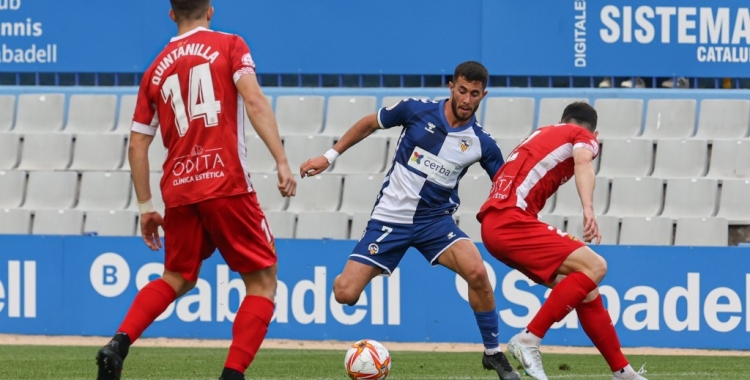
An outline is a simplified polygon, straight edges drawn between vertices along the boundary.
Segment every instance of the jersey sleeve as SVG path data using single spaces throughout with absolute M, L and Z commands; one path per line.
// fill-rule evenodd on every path
M 599 144 L 597 139 L 594 134 L 585 129 L 578 127 L 580 128 L 576 128 L 572 135 L 572 139 L 573 149 L 582 148 L 590 150 L 593 154 L 593 157 L 596 158 L 599 153 Z
M 247 44 L 240 36 L 234 36 L 234 42 L 230 52 L 229 59 L 231 67 L 231 71 L 233 74 L 233 79 L 235 83 L 244 75 L 256 75 L 256 67 Z
M 504 162 L 501 150 L 494 140 L 486 131 L 482 130 L 484 136 L 480 138 L 480 142 L 482 145 L 482 156 L 479 163 L 493 181 L 495 176 L 499 171 Z
M 404 99 L 393 105 L 388 107 L 384 107 L 379 110 L 377 114 L 377 120 L 381 129 L 386 129 L 399 126 L 404 126 L 406 122 L 413 113 L 414 102 L 417 100 L 412 99 Z
M 148 92 L 150 81 L 146 80 L 142 80 L 137 98 L 131 129 L 132 131 L 153 136 L 156 134 L 159 123 L 158 115 L 155 103 L 152 101 Z M 143 78 L 148 78 L 151 76 L 147 74 Z

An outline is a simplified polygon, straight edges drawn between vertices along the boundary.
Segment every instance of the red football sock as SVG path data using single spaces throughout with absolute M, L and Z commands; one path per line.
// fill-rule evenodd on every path
M 582 328 L 602 355 L 610 367 L 613 372 L 618 371 L 625 367 L 629 364 L 621 350 L 621 345 L 610 316 L 603 304 L 601 295 L 594 300 L 590 302 L 580 304 L 576 309 Z
M 167 308 L 176 298 L 176 292 L 167 282 L 160 278 L 149 283 L 138 292 L 125 318 L 117 331 L 128 334 L 131 344 L 135 342 L 157 317 L 164 312 Z
M 584 274 L 580 272 L 575 272 L 567 276 L 554 287 L 549 297 L 544 303 L 539 311 L 527 327 L 528 331 L 540 338 L 542 338 L 555 322 L 559 322 L 582 302 L 590 292 L 597 288 L 597 284 Z
M 240 306 L 235 318 L 232 329 L 233 337 L 226 362 L 225 367 L 244 373 L 246 369 L 250 366 L 266 335 L 274 310 L 274 303 L 267 298 L 258 296 L 246 296 Z

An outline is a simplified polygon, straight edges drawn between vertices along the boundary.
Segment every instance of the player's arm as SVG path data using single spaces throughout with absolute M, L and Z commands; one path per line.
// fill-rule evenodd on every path
M 583 209 L 584 219 L 584 240 L 588 242 L 596 239 L 596 244 L 600 244 L 601 238 L 596 221 L 594 212 L 593 201 L 596 177 L 593 165 L 594 152 L 587 148 L 582 147 L 573 149 L 574 170 L 575 182 Z
M 331 149 L 323 155 L 308 160 L 301 165 L 300 170 L 301 177 L 316 175 L 326 170 L 338 156 L 370 135 L 380 127 L 378 123 L 376 114 L 372 114 L 362 118 L 351 127 Z
M 296 184 L 289 165 L 278 130 L 278 128 L 273 111 L 262 91 L 255 75 L 242 75 L 236 82 L 236 86 L 240 95 L 242 96 L 248 116 L 256 132 L 263 141 L 275 159 L 279 178 L 278 187 L 283 196 L 294 196 L 296 192 Z
M 480 161 L 480 164 L 489 176 L 493 182 L 496 174 L 497 174 L 504 163 L 502 153 L 499 147 L 492 138 L 488 134 L 486 139 L 481 139 L 482 147 L 482 157 Z

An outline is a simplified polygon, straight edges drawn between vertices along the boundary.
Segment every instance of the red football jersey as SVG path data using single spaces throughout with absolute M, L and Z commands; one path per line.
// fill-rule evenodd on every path
M 240 77 L 247 74 L 255 74 L 255 66 L 246 43 L 241 37 L 201 28 L 197 28 L 189 32 L 173 38 L 144 74 L 140 87 L 131 130 L 140 133 L 155 135 L 159 124 L 164 144 L 168 153 L 163 165 L 164 173 L 160 184 L 166 208 L 199 202 L 207 199 L 230 196 L 253 191 L 246 164 L 246 149 L 244 141 L 244 104 L 235 86 Z
M 559 124 L 541 128 L 535 131 L 513 150 L 495 177 L 490 195 L 480 210 L 479 219 L 481 220 L 485 210 L 491 208 L 502 209 L 512 207 L 517 207 L 533 215 L 537 215 L 544 206 L 547 200 L 563 184 L 574 176 L 573 149 L 582 148 L 591 150 L 596 158 L 599 152 L 598 142 L 594 134 L 579 126 L 568 124 Z

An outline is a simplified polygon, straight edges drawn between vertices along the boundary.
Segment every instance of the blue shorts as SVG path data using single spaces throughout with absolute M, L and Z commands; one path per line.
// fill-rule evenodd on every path
M 437 260 L 442 253 L 457 241 L 470 238 L 460 229 L 450 215 L 442 218 L 425 222 L 413 224 L 406 224 L 390 223 L 372 219 L 368 222 L 364 234 L 355 247 L 348 259 L 368 265 L 381 268 L 385 274 L 390 274 L 398 265 L 408 248 L 415 247 L 433 265 L 437 265 Z

